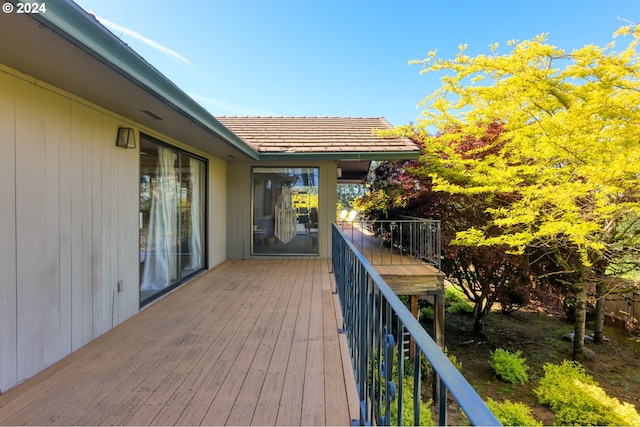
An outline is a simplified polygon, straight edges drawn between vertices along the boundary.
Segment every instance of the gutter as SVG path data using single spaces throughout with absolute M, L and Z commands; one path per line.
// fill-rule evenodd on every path
M 391 152 L 388 151 L 384 152 L 316 152 L 312 153 L 308 152 L 302 153 L 283 152 L 267 153 L 259 153 L 259 160 L 268 161 L 301 160 L 338 160 L 342 161 L 353 160 L 370 160 L 374 161 L 395 160 L 418 160 L 420 156 L 420 151 L 397 151 Z
M 207 111 L 139 55 L 76 4 L 69 0 L 47 0 L 46 5 L 46 12 L 29 16 L 125 78 L 143 89 L 190 120 L 222 139 L 226 143 L 254 160 L 259 160 L 259 153 L 223 125 Z M 14 4 L 22 1 L 9 0 Z

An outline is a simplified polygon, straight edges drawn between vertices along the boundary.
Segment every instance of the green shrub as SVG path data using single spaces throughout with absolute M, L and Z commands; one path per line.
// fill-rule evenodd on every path
M 419 313 L 419 318 L 420 320 L 425 319 L 433 319 L 434 315 L 434 310 L 432 307 L 428 306 L 422 308 Z
M 445 304 L 447 307 L 447 312 L 454 314 L 473 313 L 473 305 L 469 301 L 464 292 L 457 288 L 453 286 L 447 286 L 444 291 L 445 299 Z
M 445 345 L 444 350 L 444 352 L 447 356 L 451 362 L 456 368 L 458 371 L 462 371 L 462 362 L 458 360 L 456 356 L 450 353 L 449 352 L 447 347 Z
M 414 420 L 413 383 L 413 377 L 405 377 L 403 384 L 403 406 L 402 425 L 407 426 L 415 425 Z M 420 402 L 420 421 L 419 425 L 424 426 L 433 426 L 434 424 L 430 406 L 432 402 L 431 400 L 424 402 Z M 398 420 L 398 403 L 397 399 L 391 402 L 390 411 L 390 425 L 395 426 L 399 425 Z
M 505 426 L 542 426 L 542 423 L 536 420 L 533 416 L 529 407 L 523 403 L 518 402 L 516 403 L 506 400 L 500 403 L 490 398 L 488 398 L 486 402 L 487 406 L 500 422 Z
M 618 399 L 610 397 L 605 392 L 591 376 L 587 374 L 580 363 L 566 360 L 559 365 L 547 363 L 543 368 L 545 373 L 538 386 L 534 390 L 540 403 L 550 406 L 555 414 L 555 422 L 559 425 L 640 425 L 640 416 L 633 405 L 626 403 L 621 403 Z
M 444 354 L 448 357 L 449 360 L 454 366 L 458 371 L 462 372 L 462 362 L 458 360 L 456 356 L 450 353 L 446 345 L 443 350 Z M 432 371 L 433 368 L 431 364 L 423 353 L 421 356 L 421 369 L 423 373 Z M 413 366 L 413 363 L 406 363 L 404 366 L 409 365 Z M 413 375 L 413 369 L 412 367 L 410 375 Z
M 402 390 L 403 411 L 402 416 L 402 425 L 407 426 L 414 425 L 414 404 L 413 400 L 414 382 L 412 364 L 404 362 L 404 370 Z M 420 425 L 427 426 L 434 426 L 433 418 L 430 407 L 432 403 L 432 399 L 425 402 L 420 402 Z M 398 398 L 399 394 L 396 390 L 396 396 L 394 400 L 390 402 L 390 408 L 389 412 L 390 418 L 390 425 L 395 426 L 399 425 L 398 420 Z M 397 353 L 394 351 L 392 374 L 392 378 L 397 388 L 398 385 L 398 360 Z M 386 386 L 382 383 L 381 388 L 382 396 L 384 396 Z M 382 418 L 385 413 L 385 408 L 380 408 Z M 424 366 L 426 359 L 423 354 L 421 362 Z M 374 377 L 377 376 L 377 366 L 374 370 Z
M 506 382 L 517 385 L 527 383 L 529 380 L 528 374 L 529 366 L 527 366 L 525 358 L 521 357 L 521 351 L 517 350 L 514 354 L 504 349 L 498 348 L 491 354 L 491 358 L 489 364 L 499 378 Z

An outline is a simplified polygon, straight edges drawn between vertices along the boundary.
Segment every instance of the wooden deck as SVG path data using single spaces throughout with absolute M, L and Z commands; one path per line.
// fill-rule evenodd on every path
M 0 396 L 0 425 L 348 425 L 357 417 L 358 400 L 344 336 L 338 334 L 340 315 L 328 261 L 313 260 L 228 261 L 195 279 L 56 364 Z
M 389 285 L 397 295 L 434 295 L 443 291 L 444 283 L 444 274 L 433 266 L 417 259 L 405 252 L 401 252 L 396 248 L 385 246 L 380 238 L 373 236 L 371 232 L 362 228 L 357 222 L 349 225 L 342 231 L 352 242 L 357 249 L 363 254 L 381 276 Z

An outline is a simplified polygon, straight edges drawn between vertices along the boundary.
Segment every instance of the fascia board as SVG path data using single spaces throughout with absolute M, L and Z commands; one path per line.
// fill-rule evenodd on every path
M 286 160 L 290 161 L 303 160 L 340 160 L 344 161 L 349 160 L 373 160 L 377 161 L 392 160 L 418 160 L 420 156 L 420 151 L 413 151 L 411 152 L 403 151 L 401 152 L 334 152 L 312 153 L 260 153 L 260 160 L 267 161 L 282 161 Z

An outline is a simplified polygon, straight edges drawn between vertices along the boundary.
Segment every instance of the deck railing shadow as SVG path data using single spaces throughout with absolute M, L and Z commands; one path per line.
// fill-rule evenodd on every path
M 346 334 L 360 399 L 360 425 L 402 425 L 404 420 L 392 419 L 391 413 L 403 414 L 406 404 L 414 407 L 411 425 L 420 425 L 420 415 L 421 403 L 431 400 L 436 403 L 438 425 L 447 425 L 447 394 L 451 394 L 473 425 L 501 425 L 471 386 L 378 273 L 373 266 L 349 239 L 337 224 L 332 225 L 332 257 L 333 269 L 343 317 L 342 332 Z M 431 391 L 432 396 L 423 396 L 421 378 L 423 354 L 435 373 L 434 387 L 423 387 Z M 404 351 L 407 334 L 416 342 L 413 357 L 407 360 Z M 419 390 L 410 396 L 402 395 L 412 390 Z M 407 382 L 412 382 L 413 387 L 405 387 Z M 413 371 L 412 377 L 407 375 L 408 371 Z M 392 412 L 392 404 L 398 409 Z

